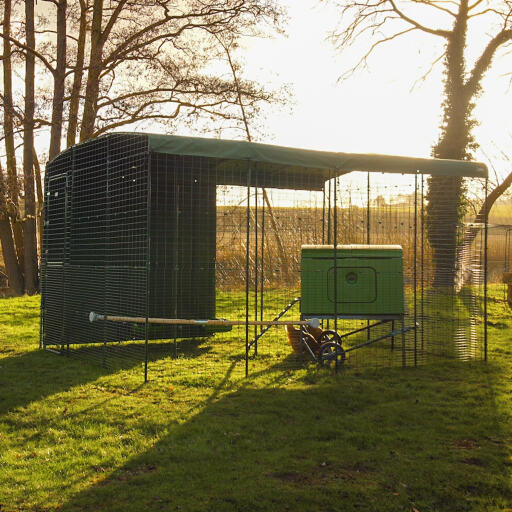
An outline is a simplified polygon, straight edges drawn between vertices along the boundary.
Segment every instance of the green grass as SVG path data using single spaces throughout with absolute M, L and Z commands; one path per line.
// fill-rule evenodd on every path
M 3 511 L 260 511 L 470 511 L 502 511 L 512 508 L 512 431 L 511 414 L 512 382 L 511 312 L 501 300 L 490 300 L 489 340 L 490 346 L 489 363 L 447 363 L 410 369 L 391 369 L 344 372 L 334 377 L 314 368 L 291 370 L 278 365 L 257 367 L 249 379 L 239 378 L 237 359 L 215 349 L 184 353 L 177 359 L 165 353 L 150 365 L 150 382 L 142 384 L 140 363 L 108 371 L 74 358 L 65 358 L 38 350 L 38 297 L 1 300 L 0 305 L 0 502 Z M 496 299 L 503 297 L 501 286 L 492 290 Z M 199 365 L 208 353 L 210 365 Z

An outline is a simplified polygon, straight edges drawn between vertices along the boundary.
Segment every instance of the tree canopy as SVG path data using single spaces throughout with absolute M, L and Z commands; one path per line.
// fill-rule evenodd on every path
M 261 104 L 281 101 L 280 94 L 244 77 L 241 69 L 236 85 L 225 62 L 225 50 L 220 41 L 228 39 L 233 47 L 244 36 L 258 37 L 280 30 L 282 11 L 274 0 L 118 0 L 44 0 L 38 3 L 2 0 L 2 55 L 3 93 L 0 97 L 4 120 L 0 133 L 5 149 L 4 168 L 0 181 L 0 237 L 10 285 L 19 293 L 37 289 L 37 245 L 35 237 L 36 219 L 41 232 L 42 187 L 40 179 L 39 160 L 47 156 L 50 160 L 66 147 L 115 129 L 157 127 L 170 134 L 178 127 L 192 122 L 196 128 L 227 126 L 245 129 L 240 107 L 242 101 L 245 116 L 252 118 L 258 115 Z M 47 139 L 47 150 L 38 155 L 35 142 Z M 18 163 L 23 160 L 23 187 L 20 181 Z

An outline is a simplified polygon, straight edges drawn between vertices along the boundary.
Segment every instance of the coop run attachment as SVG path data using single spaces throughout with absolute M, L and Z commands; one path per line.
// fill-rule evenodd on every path
M 486 358 L 486 224 L 467 225 L 453 213 L 450 201 L 437 196 L 435 226 L 425 212 L 431 176 L 451 187 L 465 180 L 470 199 L 477 203 L 486 199 L 487 170 L 481 163 L 312 151 L 244 142 L 142 134 L 114 133 L 74 146 L 48 163 L 46 173 L 42 273 L 41 347 L 71 356 L 95 360 L 108 367 L 127 367 L 142 364 L 147 379 L 149 363 L 160 372 L 211 373 L 213 367 L 232 375 L 311 365 L 318 356 L 301 337 L 295 348 L 289 345 L 282 325 L 294 324 L 306 339 L 312 318 L 321 318 L 320 330 L 337 333 L 334 342 L 342 346 L 344 367 L 416 365 L 452 358 Z M 338 362 L 336 345 L 325 360 Z

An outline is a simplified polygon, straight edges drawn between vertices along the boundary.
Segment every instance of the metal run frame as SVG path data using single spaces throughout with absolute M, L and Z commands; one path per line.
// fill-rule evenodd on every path
M 425 176 L 419 173 L 414 175 L 414 223 L 412 293 L 412 325 L 406 325 L 404 316 L 381 318 L 369 316 L 349 316 L 338 314 L 337 263 L 337 251 L 333 251 L 334 285 L 334 315 L 321 317 L 321 326 L 328 332 L 337 333 L 340 321 L 354 318 L 366 320 L 366 326 L 327 339 L 330 349 L 320 354 L 314 353 L 305 341 L 305 327 L 319 325 L 314 319 L 302 317 L 299 321 L 285 321 L 280 319 L 301 301 L 296 297 L 270 320 L 264 320 L 265 292 L 264 254 L 267 234 L 266 226 L 265 189 L 252 182 L 252 169 L 248 161 L 246 195 L 245 300 L 245 320 L 206 319 L 202 320 L 149 318 L 149 304 L 144 317 L 111 316 L 90 312 L 90 322 L 103 320 L 144 324 L 144 381 L 148 379 L 148 339 L 149 325 L 155 323 L 176 325 L 199 324 L 232 326 L 237 325 L 245 326 L 245 376 L 249 375 L 251 358 L 257 357 L 259 342 L 272 326 L 300 325 L 300 340 L 301 352 L 308 353 L 319 363 L 334 366 L 336 372 L 345 359 L 346 354 L 391 338 L 391 350 L 395 349 L 395 338 L 401 337 L 402 367 L 408 366 L 404 335 L 410 331 L 413 336 L 413 366 L 418 365 L 418 351 L 424 349 L 425 339 L 423 320 L 426 288 L 424 239 L 425 225 L 424 203 L 425 199 Z M 322 244 L 338 245 L 340 195 L 340 176 L 334 170 L 322 189 Z M 487 360 L 487 257 L 488 221 L 486 213 L 484 232 L 483 257 L 484 309 L 484 360 Z M 366 202 L 366 243 L 371 244 L 372 217 L 371 212 L 371 186 L 370 173 L 367 173 Z M 360 332 L 366 332 L 367 340 L 349 348 L 342 348 L 342 341 Z M 150 231 L 148 227 L 146 258 L 146 300 L 149 301 L 149 258 L 151 243 Z M 390 324 L 389 332 L 377 335 L 371 334 L 376 327 Z M 148 198 L 151 190 L 151 173 L 148 171 Z M 485 183 L 485 200 L 488 193 L 488 179 Z M 69 345 L 62 345 L 61 350 L 69 352 Z M 148 226 L 150 222 L 150 213 L 148 205 L 147 218 Z M 178 339 L 176 334 L 174 340 L 175 347 Z M 176 301 L 179 294 L 174 293 Z M 397 329 L 395 322 L 401 325 Z
M 413 366 L 418 365 L 418 351 L 424 348 L 424 325 L 417 320 L 424 317 L 425 276 L 424 233 L 424 176 L 416 174 L 414 180 L 413 274 L 412 278 L 413 298 L 412 325 L 405 325 L 404 315 L 389 316 L 341 315 L 336 310 L 338 301 L 334 300 L 335 315 L 312 318 L 301 317 L 300 321 L 281 321 L 282 317 L 300 302 L 300 297 L 295 298 L 271 320 L 264 320 L 263 313 L 265 295 L 263 255 L 265 244 L 265 202 L 262 200 L 261 213 L 258 213 L 258 197 L 264 198 L 265 190 L 251 184 L 251 167 L 248 171 L 246 203 L 245 320 L 159 318 L 104 315 L 91 312 L 89 318 L 91 322 L 101 320 L 117 322 L 142 323 L 145 327 L 145 345 L 144 376 L 147 381 L 148 363 L 148 324 L 236 326 L 245 326 L 245 376 L 249 376 L 250 360 L 258 355 L 258 342 L 274 326 L 296 325 L 300 327 L 299 340 L 302 354 L 307 354 L 322 365 L 333 366 L 336 372 L 349 353 L 391 338 L 391 350 L 395 349 L 395 338 L 401 337 L 402 366 L 406 367 L 408 362 L 405 347 L 405 334 L 411 331 L 413 335 Z M 338 245 L 338 217 L 340 177 L 333 173 L 322 190 L 322 243 Z M 487 243 L 488 229 L 486 220 L 484 231 L 484 359 L 487 360 Z M 306 342 L 306 326 L 324 327 L 323 342 L 319 352 L 315 353 Z M 339 322 L 348 319 L 360 319 L 368 321 L 366 326 L 341 334 L 337 332 Z M 371 191 L 370 172 L 367 177 L 366 242 L 371 243 Z M 346 349 L 342 347 L 343 340 L 362 332 L 368 333 L 366 341 Z M 334 297 L 338 297 L 337 282 L 337 251 L 333 251 Z M 372 332 L 376 327 L 390 324 L 390 331 L 373 337 Z M 254 247 L 251 246 L 251 228 L 254 232 Z M 251 222 L 251 206 L 254 207 L 254 222 Z M 486 198 L 488 185 L 486 180 L 485 190 Z M 258 214 L 261 218 L 258 231 Z M 251 303 L 251 292 L 254 299 Z M 253 335 L 250 329 L 254 326 Z M 397 328 L 395 322 L 401 325 Z M 148 247 L 151 242 L 148 238 Z
M 400 336 L 401 342 L 402 368 L 408 365 L 405 343 L 405 336 L 410 331 L 413 336 L 413 366 L 418 366 L 418 352 L 425 348 L 425 333 L 423 320 L 425 316 L 424 308 L 426 288 L 425 263 L 425 175 L 418 173 L 414 175 L 413 280 L 413 320 L 412 325 L 405 325 L 405 315 L 386 318 L 363 316 L 348 316 L 338 314 L 336 310 L 338 300 L 334 299 L 335 315 L 320 317 L 322 328 L 326 328 L 325 333 L 336 333 L 334 337 L 324 336 L 326 348 L 320 354 L 314 353 L 306 341 L 306 328 L 309 320 L 301 315 L 301 323 L 293 323 L 300 326 L 299 340 L 301 349 L 301 357 L 305 352 L 321 365 L 333 365 L 336 373 L 348 353 L 391 338 L 391 350 L 395 350 L 395 338 Z M 246 220 L 247 224 L 246 291 L 246 350 L 245 369 L 248 377 L 250 358 L 257 356 L 259 340 L 270 328 L 275 323 L 295 305 L 300 302 L 300 297 L 293 300 L 270 322 L 255 324 L 261 326 L 260 332 L 251 340 L 249 335 L 250 313 L 249 292 L 251 283 L 250 246 L 250 236 L 251 218 L 250 211 L 251 188 L 248 183 L 247 188 Z M 338 246 L 338 217 L 340 176 L 333 171 L 322 191 L 322 243 Z M 488 212 L 486 212 L 483 233 L 483 308 L 484 362 L 488 357 L 487 313 L 488 235 Z M 257 221 L 256 217 L 255 227 L 256 241 L 254 252 L 254 319 L 258 314 L 258 293 L 261 300 L 260 312 L 263 312 L 264 291 L 263 286 L 263 263 L 260 270 L 261 282 L 258 281 L 258 269 L 259 263 Z M 368 320 L 364 328 L 355 329 L 341 335 L 337 333 L 339 320 L 356 318 Z M 370 206 L 371 200 L 371 180 L 369 171 L 367 177 L 366 220 L 366 243 L 371 244 L 372 219 Z M 366 330 L 368 340 L 346 349 L 342 348 L 342 340 Z M 333 251 L 333 261 L 334 277 L 334 297 L 338 297 L 337 282 L 337 251 Z M 372 338 L 372 328 L 391 323 L 390 331 Z M 488 180 L 486 177 L 484 204 L 487 204 L 488 190 Z M 262 228 L 260 244 L 263 249 L 265 242 L 265 232 Z M 254 187 L 255 208 L 257 209 L 258 188 Z M 334 331 L 330 331 L 331 321 L 334 325 Z M 400 322 L 400 327 L 396 328 L 395 322 Z

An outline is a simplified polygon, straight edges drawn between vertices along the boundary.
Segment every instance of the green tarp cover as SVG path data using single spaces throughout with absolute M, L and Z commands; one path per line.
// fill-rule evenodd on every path
M 291 172 L 320 172 L 328 179 L 332 172 L 337 175 L 355 171 L 406 173 L 417 173 L 448 176 L 487 177 L 487 167 L 483 163 L 452 160 L 433 159 L 374 154 L 356 154 L 310 150 L 240 141 L 152 134 L 148 134 L 148 138 L 150 151 L 168 154 L 209 157 L 230 161 L 230 166 L 246 170 L 248 161 L 263 164 L 263 169 L 267 163 L 270 171 L 278 167 Z

